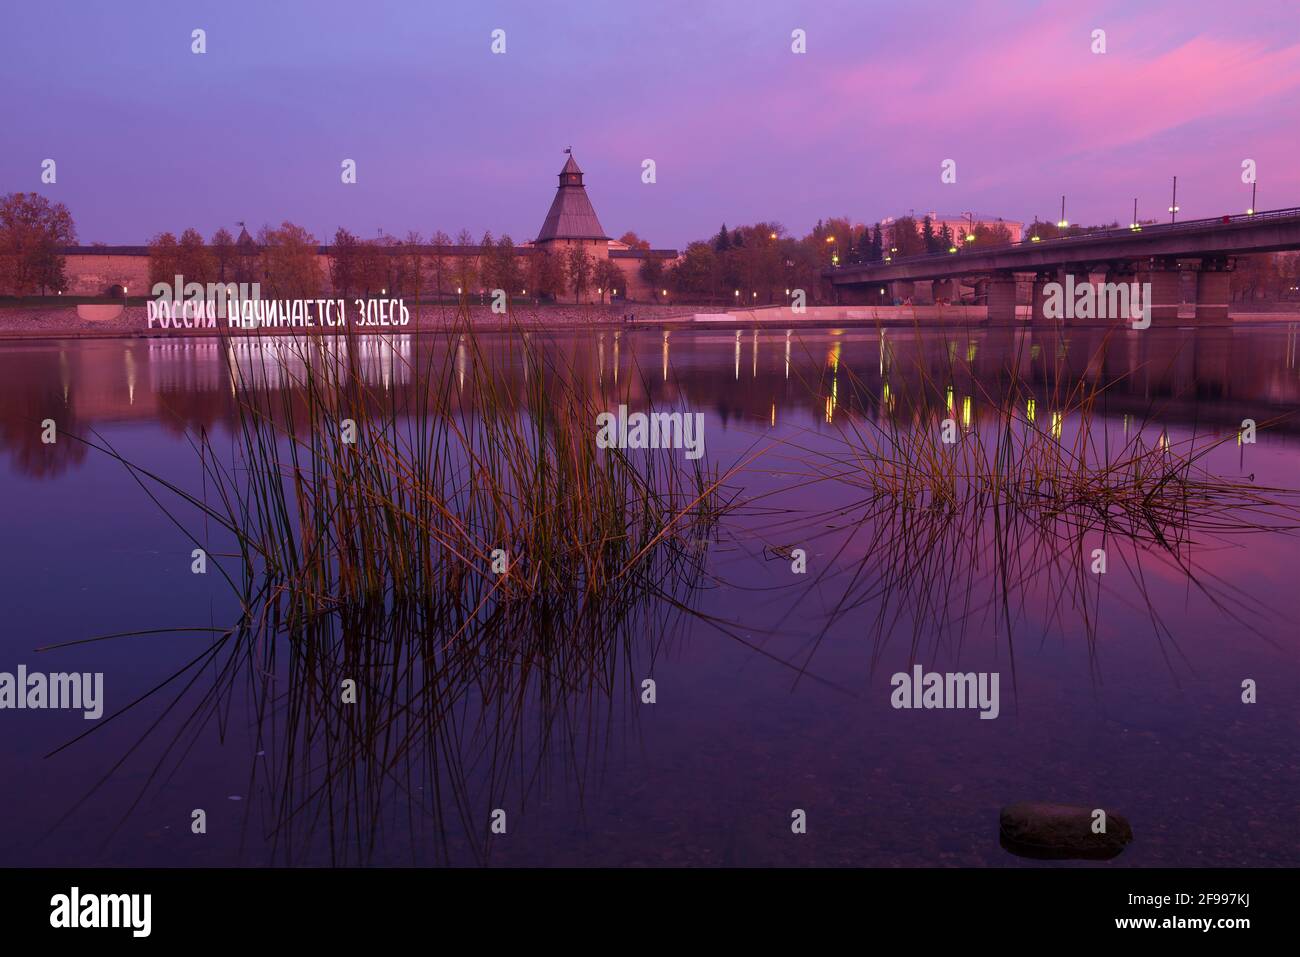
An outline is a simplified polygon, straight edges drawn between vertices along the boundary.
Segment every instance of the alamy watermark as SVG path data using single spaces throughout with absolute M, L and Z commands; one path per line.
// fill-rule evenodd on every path
M 1043 285 L 1043 313 L 1046 319 L 1119 319 L 1131 322 L 1134 329 L 1147 329 L 1151 323 L 1151 283 L 1123 283 L 1105 282 L 1097 284 L 1089 282 L 1076 283 L 1074 274 L 1065 274 L 1066 283 L 1050 282 Z
M 596 440 L 598 448 L 643 449 L 684 448 L 686 458 L 692 460 L 699 459 L 704 453 L 704 436 L 703 413 L 663 412 L 629 413 L 627 405 L 619 405 L 617 413 L 603 412 L 596 416 L 597 435 Z
M 68 894 L 55 894 L 50 901 L 51 908 L 50 927 L 61 929 L 94 928 L 128 928 L 136 938 L 148 937 L 151 932 L 151 894 L 83 894 L 77 886 L 72 886 Z
M 892 675 L 891 706 L 896 709 L 952 709 L 979 708 L 981 719 L 996 719 L 1000 713 L 999 672 L 942 673 L 926 671 L 917 663 L 910 674 L 902 672 Z
M 165 328 L 171 325 L 214 325 L 217 318 L 225 319 L 228 315 L 239 316 L 239 302 L 261 300 L 260 283 L 209 282 L 205 284 L 197 282 L 186 283 L 182 275 L 176 274 L 174 283 L 159 281 L 152 286 L 150 299 L 147 304 L 147 316 L 150 329 L 156 323 Z
M 86 720 L 97 720 L 103 715 L 103 673 L 52 673 L 28 672 L 26 666 L 19 664 L 16 673 L 0 672 L 0 709 L 81 709 Z

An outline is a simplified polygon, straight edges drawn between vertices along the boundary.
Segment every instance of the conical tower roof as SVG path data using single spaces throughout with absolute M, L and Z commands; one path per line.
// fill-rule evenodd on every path
M 557 192 L 536 241 L 540 243 L 553 240 L 578 239 L 609 240 L 586 193 L 582 178 L 582 172 L 571 153 L 560 173 Z

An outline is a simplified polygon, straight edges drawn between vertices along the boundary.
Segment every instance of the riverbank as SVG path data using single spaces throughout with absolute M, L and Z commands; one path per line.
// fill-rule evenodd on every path
M 231 328 L 225 320 L 217 319 L 215 328 L 161 328 L 156 321 L 151 327 L 145 305 L 127 305 L 115 316 L 116 306 L 67 304 L 0 306 L 0 339 L 55 338 L 211 337 L 226 334 L 243 336 L 272 335 L 329 335 L 343 330 L 326 327 L 279 327 L 259 329 Z M 489 306 L 473 305 L 468 307 L 469 320 L 475 329 L 489 331 L 512 329 L 517 326 L 541 329 L 577 327 L 596 325 L 619 327 L 634 324 L 649 324 L 667 321 L 689 321 L 699 307 L 620 303 L 611 305 L 571 305 L 517 306 L 507 315 L 495 314 Z M 460 311 L 452 305 L 407 305 L 410 321 L 404 326 L 351 326 L 359 334 L 406 334 L 428 331 L 450 331 L 458 326 Z
M 517 306 L 507 315 L 496 314 L 487 306 L 468 306 L 469 321 L 476 331 L 507 331 L 519 327 L 541 331 L 597 327 L 610 329 L 795 328 L 819 329 L 918 325 L 939 327 L 987 325 L 986 307 L 963 305 L 854 306 L 810 306 L 798 313 L 785 306 L 724 311 L 707 306 L 622 303 L 607 305 L 546 304 Z M 231 328 L 220 319 L 216 328 L 160 328 L 156 322 L 151 328 L 145 305 L 128 305 L 115 315 L 116 307 L 60 305 L 0 305 L 0 340 L 139 338 L 204 338 L 227 334 L 240 336 L 329 335 L 342 331 L 328 327 L 276 327 L 260 329 Z M 448 305 L 408 306 L 410 321 L 407 325 L 351 326 L 357 334 L 409 335 L 414 333 L 455 331 L 461 321 L 458 308 Z M 1264 312 L 1255 303 L 1249 311 L 1232 312 L 1232 325 L 1300 321 L 1300 313 L 1293 311 Z M 1194 306 L 1183 306 L 1179 319 L 1181 324 L 1194 324 Z M 1018 307 L 1020 321 L 1028 328 L 1028 306 Z

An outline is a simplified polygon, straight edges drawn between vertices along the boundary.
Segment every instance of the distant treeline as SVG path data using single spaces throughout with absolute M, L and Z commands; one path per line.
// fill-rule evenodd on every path
M 454 240 L 442 231 L 363 239 L 345 228 L 336 229 L 322 269 L 320 242 L 306 228 L 287 222 L 237 237 L 221 227 L 206 241 L 196 229 L 159 233 L 148 244 L 150 283 L 171 282 L 178 273 L 188 282 L 260 282 L 268 296 L 312 298 L 330 289 L 340 295 L 456 296 L 502 289 L 514 297 L 578 301 L 589 292 L 603 299 L 626 296 L 627 275 L 612 259 L 589 255 L 581 245 L 551 249 L 516 245 L 507 234 L 495 239 L 489 231 L 476 241 L 465 229 Z M 729 228 L 724 224 L 712 238 L 691 242 L 676 259 L 649 255 L 649 244 L 630 231 L 619 241 L 645 255 L 628 263 L 656 299 L 750 305 L 788 303 L 792 290 L 803 289 L 811 302 L 825 301 L 831 293 L 822 276 L 827 267 L 934 253 L 961 254 L 963 250 L 1011 243 L 1013 234 L 1004 222 L 972 222 L 959 238 L 948 224 L 909 216 L 867 226 L 842 216 L 820 221 L 803 237 L 790 236 L 779 222 L 769 221 Z M 78 242 L 74 222 L 66 206 L 34 193 L 12 193 L 0 199 L 0 296 L 50 295 L 69 288 L 63 249 Z M 1234 300 L 1300 298 L 1299 256 L 1293 253 L 1237 257 L 1231 285 Z M 1063 227 L 1036 220 L 1026 228 L 1026 241 L 1118 228 L 1119 224 Z
M 398 295 L 406 297 L 471 294 L 502 288 L 508 296 L 558 299 L 571 292 L 576 300 L 595 289 L 603 299 L 623 287 L 624 274 L 612 261 L 593 257 L 579 245 L 556 251 L 517 247 L 507 234 L 495 240 L 489 231 L 477 242 L 464 230 L 454 241 L 440 230 L 427 240 L 419 233 L 363 239 L 345 228 L 338 228 L 326 252 L 329 287 L 337 295 Z M 177 273 L 194 282 L 258 282 L 273 296 L 308 297 L 321 294 L 324 278 L 319 261 L 320 243 L 303 227 L 286 221 L 278 227 L 262 227 L 256 238 L 236 240 L 226 229 L 219 229 L 206 244 L 196 229 L 186 229 L 178 239 L 168 231 L 154 237 L 149 244 L 150 282 L 169 281 Z

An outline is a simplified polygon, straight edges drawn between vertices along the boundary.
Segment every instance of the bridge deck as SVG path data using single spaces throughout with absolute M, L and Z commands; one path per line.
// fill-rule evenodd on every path
M 970 275 L 1019 272 L 1046 272 L 1069 266 L 1161 258 L 1209 258 L 1300 249 L 1300 207 L 1249 214 L 1119 229 L 1039 241 L 1027 239 L 1015 244 L 976 249 L 967 246 L 959 252 L 922 255 L 885 263 L 850 264 L 830 269 L 823 274 L 837 287 L 894 281 L 941 279 Z

